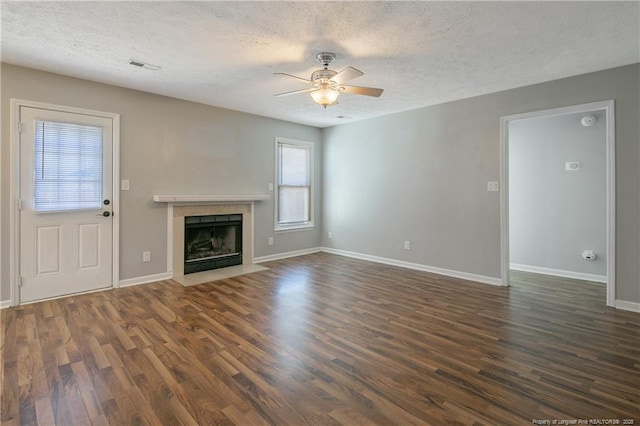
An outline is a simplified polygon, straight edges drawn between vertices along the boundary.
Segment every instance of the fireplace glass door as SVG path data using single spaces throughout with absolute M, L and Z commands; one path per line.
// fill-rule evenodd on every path
M 185 274 L 242 264 L 242 215 L 238 214 L 227 215 L 191 216 L 185 218 L 185 244 L 184 263 Z

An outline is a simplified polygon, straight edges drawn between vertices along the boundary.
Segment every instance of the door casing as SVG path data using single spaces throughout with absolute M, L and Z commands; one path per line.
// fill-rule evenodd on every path
M 112 120 L 112 184 L 113 188 L 112 207 L 113 214 L 112 251 L 112 279 L 111 288 L 119 287 L 119 218 L 120 214 L 119 205 L 119 166 L 120 118 L 119 114 L 99 111 L 17 99 L 10 99 L 10 106 L 11 139 L 10 150 L 10 239 L 10 270 L 9 274 L 10 282 L 10 306 L 16 306 L 19 302 L 20 243 L 20 218 L 18 202 L 20 190 L 20 107 L 29 107 L 108 118 Z

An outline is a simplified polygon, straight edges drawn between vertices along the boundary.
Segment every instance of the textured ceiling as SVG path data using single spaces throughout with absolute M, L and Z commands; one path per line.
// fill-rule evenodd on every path
M 352 121 L 628 64 L 640 62 L 640 2 L 626 2 L 141 2 L 14 2 L 2 0 L 2 62 L 14 64 L 319 127 L 345 123 L 344 115 Z M 313 103 L 307 93 L 274 99 L 273 94 L 304 88 L 303 82 L 272 74 L 284 72 L 307 78 L 318 66 L 314 56 L 321 51 L 335 52 L 338 57 L 331 68 L 338 70 L 351 65 L 366 74 L 350 84 L 385 88 L 380 98 L 342 94 L 339 104 L 325 109 Z M 163 67 L 158 71 L 139 69 L 127 63 L 132 58 Z

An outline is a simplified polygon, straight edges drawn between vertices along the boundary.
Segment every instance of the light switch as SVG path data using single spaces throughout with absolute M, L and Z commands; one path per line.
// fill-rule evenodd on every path
M 568 171 L 580 171 L 581 169 L 581 163 L 578 161 L 572 161 L 570 162 L 566 162 L 565 165 L 565 170 Z
M 122 180 L 121 183 L 121 190 L 130 190 L 130 181 L 128 180 Z
M 495 181 L 491 181 L 487 182 L 487 191 L 491 192 L 495 192 L 499 191 L 499 182 Z

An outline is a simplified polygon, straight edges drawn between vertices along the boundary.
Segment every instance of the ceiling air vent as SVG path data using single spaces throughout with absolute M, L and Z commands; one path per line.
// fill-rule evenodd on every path
M 129 64 L 137 67 L 144 68 L 150 70 L 154 70 L 152 71 L 158 70 L 162 67 L 159 66 L 150 64 L 134 59 L 129 59 Z

